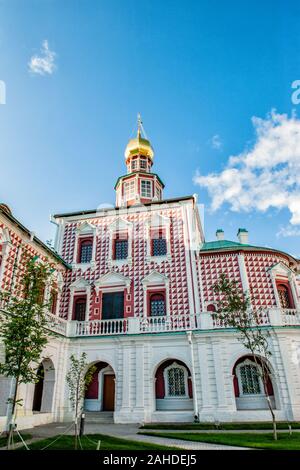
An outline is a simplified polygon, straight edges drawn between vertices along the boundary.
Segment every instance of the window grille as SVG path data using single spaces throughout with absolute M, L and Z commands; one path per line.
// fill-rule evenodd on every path
M 128 240 L 121 240 L 117 239 L 116 241 L 115 239 L 115 259 L 118 260 L 126 259 L 128 256 Z
M 75 320 L 80 321 L 85 321 L 86 307 L 86 300 L 82 299 L 78 299 L 75 304 Z
M 135 180 L 131 180 L 133 181 L 126 182 L 124 185 L 124 188 L 125 200 L 130 200 L 135 198 Z
M 165 256 L 167 253 L 167 243 L 165 238 L 159 237 L 161 238 L 156 238 L 152 239 L 152 256 Z
M 185 377 L 184 370 L 181 368 L 177 367 L 173 367 L 168 370 L 168 395 L 174 397 L 186 396 L 186 390 Z
M 145 159 L 140 159 L 140 168 L 143 169 L 147 169 L 147 163 Z
M 88 263 L 91 261 L 92 257 L 92 242 L 82 242 L 80 250 L 80 263 Z
M 147 198 L 151 198 L 152 196 L 152 181 L 148 180 L 142 180 L 141 183 L 141 196 Z
M 290 303 L 289 292 L 288 294 L 288 289 L 285 285 L 281 285 L 279 286 L 278 287 L 278 291 L 280 302 L 281 307 L 285 309 L 287 309 L 292 308 Z
M 163 295 L 153 295 L 150 300 L 150 304 L 151 316 L 163 316 L 166 314 L 165 307 L 165 300 Z
M 257 369 L 258 368 L 254 365 L 250 364 L 246 364 L 242 366 L 241 366 L 240 370 L 241 382 L 243 394 L 261 394 L 261 389 L 259 377 Z

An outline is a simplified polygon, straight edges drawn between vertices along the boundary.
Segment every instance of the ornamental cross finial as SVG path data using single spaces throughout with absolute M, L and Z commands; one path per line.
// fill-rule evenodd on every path
M 139 138 L 141 135 L 142 125 L 142 121 L 140 113 L 138 113 L 137 117 L 138 125 L 138 129 L 137 134 Z

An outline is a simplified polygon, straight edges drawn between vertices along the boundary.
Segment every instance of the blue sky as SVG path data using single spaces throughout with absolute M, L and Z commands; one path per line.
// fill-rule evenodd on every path
M 103 0 L 94 1 L 0 0 L 0 79 L 6 83 L 6 105 L 0 105 L 0 140 L 1 172 L 0 199 L 10 205 L 15 216 L 45 240 L 53 237 L 53 227 L 49 222 L 49 214 L 92 208 L 104 203 L 114 203 L 114 184 L 118 176 L 125 173 L 124 149 L 135 128 L 137 112 L 141 112 L 145 129 L 155 149 L 155 170 L 166 184 L 165 198 L 198 193 L 200 202 L 205 204 L 205 229 L 207 241 L 215 238 L 215 229 L 223 227 L 226 238 L 235 239 L 238 227 L 245 227 L 249 230 L 251 243 L 279 248 L 300 257 L 300 181 L 299 122 L 300 106 L 291 102 L 291 83 L 300 78 L 300 5 L 298 1 L 254 0 L 249 1 Z M 282 151 L 274 168 L 270 162 L 273 150 L 262 166 L 254 151 L 256 147 L 264 153 L 276 139 Z M 241 176 L 250 173 L 251 183 L 236 180 L 231 168 L 241 168 Z M 291 136 L 296 135 L 297 142 L 290 149 Z M 240 157 L 238 162 L 228 162 L 231 156 Z M 263 120 L 252 122 L 253 115 Z M 267 115 L 275 108 L 277 113 Z

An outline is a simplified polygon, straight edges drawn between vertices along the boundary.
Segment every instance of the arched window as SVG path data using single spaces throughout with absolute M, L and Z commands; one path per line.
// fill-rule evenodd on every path
M 90 262 L 92 258 L 92 240 L 83 240 L 80 242 L 79 251 L 79 263 L 90 263 Z
M 278 284 L 277 287 L 280 302 L 280 306 L 285 309 L 289 309 L 293 308 L 293 305 L 292 305 L 290 292 L 288 286 L 284 284 Z
M 81 321 L 85 321 L 86 311 L 86 298 L 78 298 L 75 300 L 74 315 L 74 320 Z
M 188 376 L 186 368 L 174 362 L 172 365 L 166 368 L 164 372 L 165 388 L 165 396 L 170 397 L 188 397 L 188 381 L 187 383 Z
M 207 306 L 207 311 L 210 312 L 216 312 L 216 308 L 214 304 L 210 304 L 208 305 Z
M 163 316 L 166 314 L 165 297 L 163 294 L 152 294 L 150 297 L 150 315 L 153 316 Z
M 261 394 L 262 392 L 261 380 L 258 372 L 256 364 L 246 363 L 242 363 L 239 368 L 239 372 L 240 390 L 243 395 L 252 395 Z

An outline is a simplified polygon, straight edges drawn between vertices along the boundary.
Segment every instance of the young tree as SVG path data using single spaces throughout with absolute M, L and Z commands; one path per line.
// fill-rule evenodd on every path
M 235 328 L 239 333 L 239 340 L 250 353 L 254 360 L 258 376 L 261 378 L 268 407 L 271 414 L 273 426 L 273 434 L 274 440 L 277 440 L 277 432 L 275 415 L 273 409 L 268 387 L 269 375 L 269 370 L 265 360 L 272 355 L 269 344 L 270 331 L 263 325 L 262 318 L 264 313 L 262 309 L 256 309 L 251 306 L 249 295 L 245 295 L 240 289 L 236 281 L 230 281 L 223 273 L 214 285 L 214 290 L 219 296 L 216 312 L 212 315 L 216 320 L 221 322 L 225 326 Z
M 86 360 L 87 356 L 84 351 L 78 359 L 72 354 L 70 357 L 70 367 L 66 377 L 66 380 L 68 384 L 70 393 L 70 399 L 74 412 L 75 434 L 75 451 L 78 447 L 78 419 L 82 412 L 83 408 L 83 402 L 86 390 L 88 386 L 91 382 L 93 377 L 94 372 L 96 371 L 96 367 L 92 366 L 87 369 L 88 364 Z
M 8 402 L 11 406 L 10 414 L 8 418 L 8 448 L 10 448 L 15 424 L 16 405 L 21 403 L 21 400 L 17 400 L 18 388 L 21 383 L 33 383 L 38 381 L 38 366 L 41 360 L 41 355 L 44 348 L 48 341 L 47 337 L 49 334 L 46 329 L 45 309 L 49 306 L 44 303 L 43 296 L 46 283 L 50 282 L 50 278 L 53 270 L 49 263 L 42 263 L 35 257 L 28 259 L 21 281 L 21 288 L 18 296 L 8 292 L 0 293 L 0 298 L 2 306 L 1 312 L 0 331 L 0 336 L 4 345 L 5 351 L 5 361 L 0 364 L 0 374 L 13 379 L 14 383 L 14 388 L 13 393 Z

